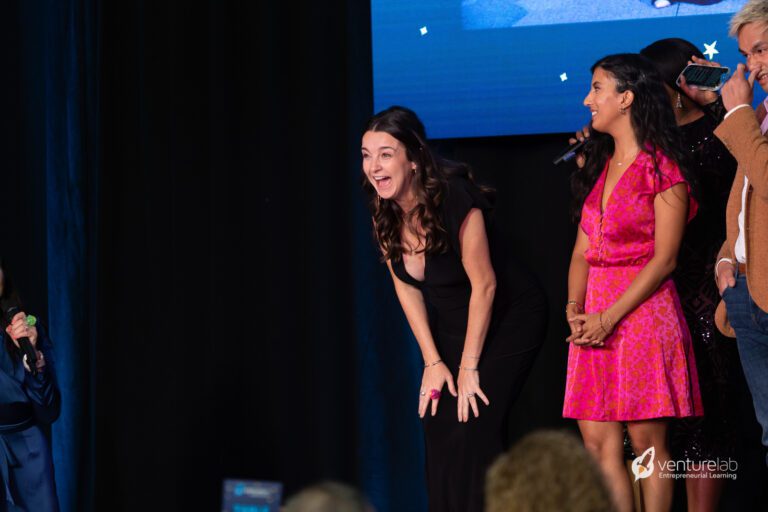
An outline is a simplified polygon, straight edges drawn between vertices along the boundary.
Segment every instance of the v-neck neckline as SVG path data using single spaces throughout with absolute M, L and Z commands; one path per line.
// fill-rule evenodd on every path
M 607 179 L 607 175 L 612 159 L 610 156 L 603 171 L 601 192 L 599 198 L 599 209 L 601 216 L 605 215 L 613 195 L 625 176 L 634 165 L 643 153 L 641 149 L 623 172 L 614 185 L 607 198 L 605 198 L 605 205 L 603 205 L 603 200 L 605 196 L 605 191 Z
M 405 254 L 402 254 L 400 258 L 401 264 L 402 262 L 403 271 L 410 279 L 417 283 L 422 284 L 426 281 L 427 265 L 427 255 L 425 251 L 424 256 L 424 279 L 422 280 L 417 279 L 410 274 L 405 263 Z

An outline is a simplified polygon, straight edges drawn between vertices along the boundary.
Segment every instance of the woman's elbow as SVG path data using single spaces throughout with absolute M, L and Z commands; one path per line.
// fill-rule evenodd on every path
M 495 295 L 497 284 L 495 277 L 496 276 L 492 276 L 484 280 L 477 286 L 473 286 L 473 293 L 476 292 L 482 296 L 488 299 L 492 300 Z
M 673 273 L 677 266 L 677 258 L 672 256 L 657 256 L 656 258 L 658 267 L 661 273 L 666 277 Z

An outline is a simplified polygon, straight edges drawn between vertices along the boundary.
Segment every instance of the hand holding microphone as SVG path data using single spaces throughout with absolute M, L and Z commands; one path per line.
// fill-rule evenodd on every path
M 36 350 L 38 335 L 35 325 L 36 321 L 34 316 L 28 316 L 23 312 L 20 299 L 9 276 L 4 271 L 0 271 L 0 322 L 22 354 L 22 361 L 27 370 L 34 374 L 45 364 L 42 357 L 37 356 L 41 353 Z
M 38 333 L 35 326 L 36 318 L 31 315 L 27 316 L 25 313 L 13 308 L 5 310 L 7 324 L 6 332 L 11 338 L 14 343 L 21 351 L 23 355 L 23 363 L 27 370 L 35 374 L 44 364 L 41 353 L 36 350 L 36 346 L 38 338 Z
M 587 143 L 591 134 L 591 124 L 588 124 L 575 133 L 574 137 L 570 138 L 569 141 L 570 146 L 552 162 L 556 165 L 560 163 L 568 161 L 575 157 L 575 161 L 579 169 L 584 167 L 586 160 L 584 152 L 584 147 Z

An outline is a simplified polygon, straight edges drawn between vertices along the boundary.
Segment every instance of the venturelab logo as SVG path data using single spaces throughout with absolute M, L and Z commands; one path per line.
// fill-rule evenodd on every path
M 631 465 L 631 469 L 635 477 L 635 481 L 646 478 L 652 475 L 654 471 L 655 448 L 652 446 L 646 450 L 643 454 L 636 458 L 634 460 Z
M 679 460 L 657 461 L 654 465 L 655 453 L 655 447 L 650 447 L 632 462 L 631 469 L 635 477 L 635 481 L 647 478 L 653 474 L 657 465 L 659 472 L 658 478 L 677 479 L 730 479 L 734 480 L 737 478 L 738 462 L 732 459 L 722 459 L 693 461 L 689 459 Z

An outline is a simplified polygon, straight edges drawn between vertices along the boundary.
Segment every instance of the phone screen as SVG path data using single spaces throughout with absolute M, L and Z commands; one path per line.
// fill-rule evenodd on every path
M 717 67 L 698 65 L 690 65 L 685 68 L 681 74 L 685 79 L 688 84 L 703 88 L 714 90 L 719 88 L 722 84 L 723 77 L 728 73 L 729 68 L 725 67 Z

